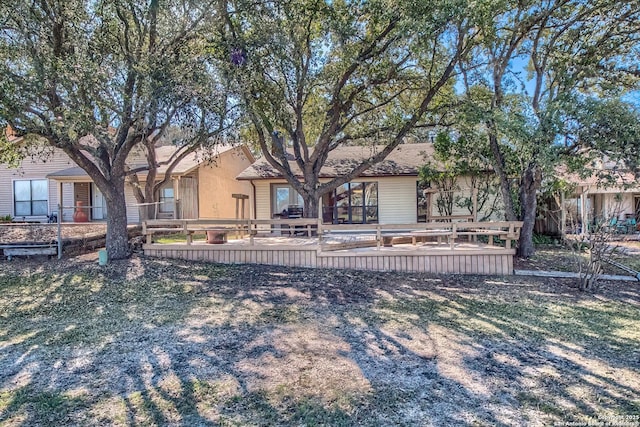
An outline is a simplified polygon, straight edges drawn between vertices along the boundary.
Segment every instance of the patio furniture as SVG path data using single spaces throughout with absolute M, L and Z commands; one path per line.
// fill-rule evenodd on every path
M 231 232 L 235 230 L 228 228 L 220 228 L 216 229 L 206 229 L 207 239 L 207 244 L 225 244 L 228 240 L 227 235 Z
M 416 245 L 418 237 L 436 237 L 438 243 L 442 243 L 442 238 L 447 236 L 448 240 L 452 235 L 452 231 L 445 229 L 432 229 L 428 230 L 418 230 L 410 232 L 412 239 L 412 245 Z

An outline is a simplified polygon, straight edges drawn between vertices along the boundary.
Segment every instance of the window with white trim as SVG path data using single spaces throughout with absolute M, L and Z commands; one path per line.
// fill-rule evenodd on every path
M 44 216 L 48 215 L 48 181 L 46 180 L 16 180 L 13 184 L 14 206 L 14 216 L 18 217 L 31 216 Z
M 175 200 L 174 195 L 174 190 L 172 186 L 168 186 L 170 187 L 165 187 L 161 189 L 160 194 L 160 200 L 159 211 L 162 213 L 174 213 L 174 204 Z

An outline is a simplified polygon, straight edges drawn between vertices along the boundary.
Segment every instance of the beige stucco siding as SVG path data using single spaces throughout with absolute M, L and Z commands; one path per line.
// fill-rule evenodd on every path
M 236 218 L 236 201 L 231 194 L 240 194 L 251 195 L 252 189 L 250 182 L 236 180 L 235 177 L 252 164 L 240 147 L 226 152 L 219 155 L 214 163 L 200 166 L 198 171 L 199 177 L 199 194 L 198 198 L 199 214 L 200 218 Z M 245 200 L 245 218 L 251 215 L 250 200 Z
M 482 220 L 485 216 L 489 216 L 488 220 L 498 221 L 504 219 L 503 206 L 496 182 L 493 193 L 488 195 L 488 199 L 483 206 L 478 205 L 478 220 Z M 459 206 L 463 198 L 473 198 L 473 191 L 471 187 L 471 182 L 470 178 L 460 178 L 457 182 L 454 196 L 455 198 L 453 208 L 452 215 L 470 215 L 472 214 L 466 206 Z M 441 215 L 437 207 L 437 199 L 441 195 L 437 192 L 431 194 L 431 217 Z M 491 207 L 495 203 L 495 208 L 492 213 Z
M 612 194 L 608 194 L 602 194 L 603 201 L 602 212 L 593 212 L 598 216 L 603 215 L 606 219 L 612 216 L 616 216 L 623 220 L 627 216 L 635 213 L 634 193 L 626 193 Z

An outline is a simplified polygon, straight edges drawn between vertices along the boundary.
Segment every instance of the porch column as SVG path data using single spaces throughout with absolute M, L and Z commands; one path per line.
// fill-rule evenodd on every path
M 63 220 L 63 209 L 64 205 L 63 194 L 63 182 L 61 181 L 57 181 L 58 191 L 58 210 L 57 214 L 59 218 L 59 221 L 62 222 Z
M 179 211 L 179 209 L 181 204 L 180 201 L 180 194 L 179 190 L 180 186 L 180 176 L 179 176 L 172 180 L 174 191 L 174 219 L 179 219 L 183 217 Z

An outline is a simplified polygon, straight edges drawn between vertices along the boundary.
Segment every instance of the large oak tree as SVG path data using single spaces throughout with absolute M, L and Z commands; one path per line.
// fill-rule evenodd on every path
M 634 87 L 637 81 L 632 64 L 640 46 L 640 5 L 637 1 L 625 2 L 602 0 L 587 2 L 567 0 L 534 1 L 513 1 L 509 12 L 500 17 L 497 24 L 482 29 L 483 44 L 474 51 L 473 60 L 463 65 L 469 69 L 465 72 L 468 91 L 468 100 L 479 109 L 479 123 L 483 125 L 492 151 L 494 168 L 499 179 L 507 220 L 524 220 L 518 248 L 519 256 L 528 257 L 534 252 L 533 233 L 536 217 L 537 197 L 545 172 L 551 174 L 563 155 L 575 155 L 580 144 L 563 145 L 562 141 L 572 139 L 566 134 L 580 130 L 566 126 L 571 112 L 590 95 L 608 99 Z M 582 126 L 592 126 L 583 120 Z
M 216 86 L 210 82 L 209 66 L 197 54 L 202 48 L 202 32 L 210 27 L 215 14 L 211 2 L 183 0 L 120 0 L 106 1 L 60 0 L 34 0 L 0 4 L 0 120 L 10 125 L 20 135 L 36 136 L 64 152 L 88 174 L 105 196 L 108 210 L 106 245 L 110 258 L 121 258 L 128 255 L 124 185 L 128 173 L 127 158 L 135 146 L 158 137 L 171 125 L 184 126 L 194 131 L 210 132 L 210 125 L 220 123 L 208 92 Z M 195 138 L 192 142 L 199 143 L 204 139 Z
M 230 0 L 221 2 L 221 14 L 226 15 L 214 44 L 227 53 L 218 60 L 228 64 L 228 75 L 237 82 L 238 96 L 244 103 L 252 132 L 265 158 L 293 187 L 304 199 L 306 217 L 316 217 L 322 195 L 355 178 L 374 164 L 381 161 L 418 127 L 438 124 L 453 89 L 456 66 L 470 51 L 476 40 L 478 22 L 491 21 L 496 8 L 491 4 L 471 6 L 465 1 L 398 2 L 379 0 L 362 2 L 317 0 L 258 2 Z M 320 181 L 320 172 L 331 151 L 344 144 L 365 144 L 372 147 L 371 157 L 350 166 L 350 171 L 325 183 Z

